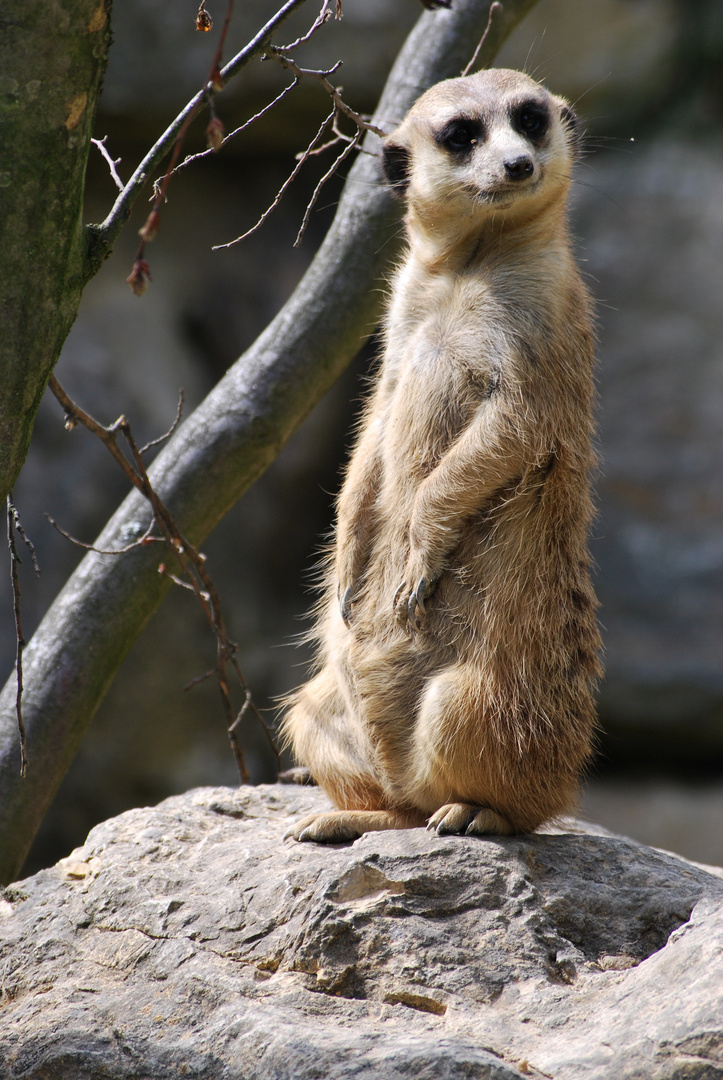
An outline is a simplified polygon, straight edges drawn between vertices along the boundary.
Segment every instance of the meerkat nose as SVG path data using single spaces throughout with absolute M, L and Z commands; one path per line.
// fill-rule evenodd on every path
M 534 164 L 531 157 L 527 154 L 521 154 L 515 158 L 504 162 L 504 169 L 509 180 L 517 181 L 525 179 L 532 175 L 534 168 Z

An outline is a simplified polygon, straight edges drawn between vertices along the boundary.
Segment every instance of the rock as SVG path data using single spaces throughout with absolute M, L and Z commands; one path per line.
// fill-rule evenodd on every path
M 721 942 L 723 935 L 723 873 L 571 821 L 564 830 L 507 839 L 439 838 L 420 829 L 367 835 L 351 845 L 324 847 L 282 841 L 291 819 L 327 803 L 319 789 L 268 787 L 199 789 L 150 809 L 132 810 L 93 829 L 84 846 L 59 864 L 7 889 L 0 904 L 0 1074 L 4 1080 L 52 1080 L 202 1077 L 246 1080 L 361 1077 L 365 1080 L 550 1077 L 609 1080 L 723 1077 Z

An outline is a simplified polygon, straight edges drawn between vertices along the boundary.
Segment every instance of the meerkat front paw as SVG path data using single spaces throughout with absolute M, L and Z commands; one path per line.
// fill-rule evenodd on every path
M 428 580 L 423 576 L 417 581 L 416 585 L 410 586 L 407 582 L 403 582 L 397 590 L 394 600 L 394 610 L 395 616 L 400 625 L 414 631 L 421 631 L 426 613 L 425 601 L 429 595 Z
M 412 631 L 419 631 L 423 628 L 427 612 L 426 603 L 435 591 L 440 576 L 433 577 L 428 573 L 414 576 L 408 575 L 396 591 L 393 604 L 395 617 L 401 625 Z
M 438 835 L 513 835 L 516 831 L 509 821 L 502 815 L 490 808 L 472 804 L 460 803 L 451 803 L 444 805 L 432 815 L 427 824 L 427 831 L 436 831 Z

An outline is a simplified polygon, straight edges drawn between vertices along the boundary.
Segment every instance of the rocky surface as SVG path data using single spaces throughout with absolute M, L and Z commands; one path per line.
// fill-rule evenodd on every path
M 723 874 L 578 823 L 569 830 L 509 839 L 438 838 L 420 830 L 366 835 L 351 845 L 327 848 L 282 841 L 292 817 L 326 803 L 319 790 L 272 787 L 199 789 L 150 809 L 134 810 L 94 828 L 84 846 L 57 865 L 7 889 L 0 903 L 0 1074 L 4 1080 L 219 1078 L 476 1078 L 705 1078 L 723 1076 Z

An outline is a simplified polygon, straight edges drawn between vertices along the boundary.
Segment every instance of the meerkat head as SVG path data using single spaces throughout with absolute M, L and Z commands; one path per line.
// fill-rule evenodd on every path
M 577 120 L 570 105 L 521 72 L 493 68 L 471 76 L 441 82 L 419 97 L 400 127 L 383 142 L 384 174 L 393 191 L 408 201 L 411 223 L 433 232 L 454 230 L 458 234 L 476 229 L 494 217 L 497 226 L 529 219 L 540 210 L 565 199 L 572 165 L 577 155 L 580 137 Z

